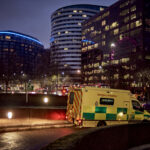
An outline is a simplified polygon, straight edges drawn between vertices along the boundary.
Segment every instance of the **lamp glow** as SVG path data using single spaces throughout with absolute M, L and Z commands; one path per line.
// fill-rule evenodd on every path
M 12 119 L 13 115 L 13 113 L 12 112 L 8 112 L 7 115 L 8 119 Z
M 119 117 L 123 117 L 123 112 L 120 112 L 118 115 Z
M 44 103 L 48 103 L 48 101 L 49 101 L 47 97 L 44 98 Z
M 111 43 L 111 47 L 115 47 L 116 46 L 115 43 Z

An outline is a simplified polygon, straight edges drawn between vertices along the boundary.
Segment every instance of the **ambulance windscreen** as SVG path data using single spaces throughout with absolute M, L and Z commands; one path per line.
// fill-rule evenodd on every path
M 69 103 L 72 104 L 73 104 L 74 96 L 74 92 L 70 92 L 70 96 Z

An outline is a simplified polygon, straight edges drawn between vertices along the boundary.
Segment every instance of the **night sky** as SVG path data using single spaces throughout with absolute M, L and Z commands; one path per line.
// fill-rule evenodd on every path
M 0 0 L 0 30 L 11 30 L 26 34 L 27 34 L 36 38 L 37 38 L 44 44 L 45 48 L 49 47 L 50 31 L 50 17 L 53 12 L 57 9 L 64 6 L 75 4 L 88 4 L 101 5 L 108 6 L 112 4 L 118 0 Z

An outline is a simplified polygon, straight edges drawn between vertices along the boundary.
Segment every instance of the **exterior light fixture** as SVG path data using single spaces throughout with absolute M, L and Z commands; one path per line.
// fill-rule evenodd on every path
M 116 47 L 115 43 L 111 43 L 111 47 Z
M 77 70 L 77 73 L 81 73 L 81 71 L 79 70 Z
M 48 103 L 49 99 L 46 97 L 44 97 L 43 101 L 45 102 L 43 103 Z
M 13 115 L 13 113 L 12 112 L 8 112 L 7 115 L 8 119 L 12 119 Z
M 99 66 L 99 69 L 102 69 L 102 66 Z

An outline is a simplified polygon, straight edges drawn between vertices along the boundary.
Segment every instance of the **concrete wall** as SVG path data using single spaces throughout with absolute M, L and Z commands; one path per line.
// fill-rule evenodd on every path
M 66 109 L 67 101 L 67 97 L 65 96 L 46 95 L 42 94 L 28 94 L 28 101 L 26 101 L 26 94 L 0 94 L 0 127 L 7 126 L 16 126 L 25 125 L 42 124 L 50 124 L 57 121 L 64 120 L 65 120 Z M 8 112 L 12 112 L 13 114 L 12 119 L 8 119 L 8 115 L 7 117 Z M 43 102 L 44 97 L 47 97 L 49 100 L 48 104 Z
M 41 124 L 39 125 L 46 124 L 56 123 L 56 121 L 65 120 L 66 109 L 49 109 L 31 108 L 1 108 L 0 111 L 0 127 L 13 126 L 31 125 L 36 125 Z M 13 113 L 12 119 L 8 119 L 7 115 L 9 111 Z
M 66 106 L 67 104 L 67 96 L 61 96 L 51 95 L 47 94 L 49 95 L 41 94 L 28 94 L 28 98 L 26 102 L 26 94 L 8 94 L 0 93 L 0 107 L 17 106 Z M 44 97 L 48 97 L 49 101 L 49 103 L 45 105 L 43 101 Z
M 85 150 L 83 149 L 90 150 L 128 150 L 129 148 L 145 144 L 150 143 L 150 123 L 142 123 L 140 124 L 134 124 L 113 126 L 109 126 L 101 128 L 91 128 L 85 131 L 81 131 L 72 135 L 67 136 L 57 140 L 41 150 L 50 150 L 48 149 L 54 150 L 58 149 L 65 150 Z

